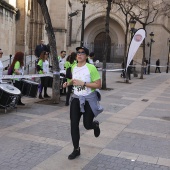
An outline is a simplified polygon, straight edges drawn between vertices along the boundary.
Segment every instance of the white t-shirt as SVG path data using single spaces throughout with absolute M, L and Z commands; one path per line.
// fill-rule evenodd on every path
M 89 56 L 88 60 L 90 64 L 94 64 L 93 59 L 92 60 Z
M 24 75 L 24 66 L 20 68 L 19 71 L 21 75 Z
M 46 59 L 44 63 L 43 61 L 43 72 L 45 73 L 49 73 L 49 63 Z
M 2 82 L 3 70 L 3 65 L 1 61 L 0 62 L 0 84 Z
M 85 63 L 87 64 L 81 67 L 77 67 L 77 65 L 73 68 L 72 73 L 72 77 L 73 79 L 77 79 L 87 83 L 93 82 L 100 79 L 100 76 L 95 66 L 91 64 L 87 63 Z M 84 96 L 88 95 L 93 91 L 95 90 L 90 88 L 89 88 L 85 86 L 86 87 L 79 86 L 75 86 L 73 87 L 74 89 L 74 94 L 78 95 L 79 96 Z
M 63 58 L 59 56 L 58 58 L 59 62 L 59 66 L 60 70 L 64 70 L 64 66 L 66 61 L 64 56 L 64 58 Z

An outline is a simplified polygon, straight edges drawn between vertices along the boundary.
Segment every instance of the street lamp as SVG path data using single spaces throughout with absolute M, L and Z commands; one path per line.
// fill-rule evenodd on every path
M 136 21 L 133 17 L 132 20 L 131 18 L 129 22 L 130 26 L 131 30 L 130 28 L 131 34 L 131 39 L 132 39 L 136 31 L 135 27 L 136 23 Z
M 170 40 L 169 38 L 168 43 L 169 47 L 168 56 L 167 66 L 166 73 L 168 73 L 169 69 L 169 61 L 170 49 Z
M 85 12 L 86 4 L 88 4 L 88 0 L 80 0 L 80 1 L 83 5 L 82 18 L 82 24 L 81 37 L 81 41 L 80 46 L 83 46 L 84 44 L 84 28 L 85 16 Z
M 150 67 L 151 53 L 152 47 L 152 43 L 156 42 L 153 40 L 154 34 L 152 31 L 150 34 L 150 43 L 148 43 L 148 45 L 150 48 L 149 58 L 148 67 L 148 74 L 150 74 Z
M 136 23 L 136 20 L 133 18 L 131 18 L 129 22 L 131 35 L 131 41 L 136 31 L 135 27 Z M 131 62 L 126 71 L 126 83 L 129 83 L 130 75 L 132 69 L 132 65 L 133 65 Z M 128 59 L 128 56 L 124 58 L 124 63 L 125 63 L 127 63 Z M 134 69 L 134 75 L 135 73 L 135 67 Z M 125 69 L 126 68 L 126 64 L 125 65 Z

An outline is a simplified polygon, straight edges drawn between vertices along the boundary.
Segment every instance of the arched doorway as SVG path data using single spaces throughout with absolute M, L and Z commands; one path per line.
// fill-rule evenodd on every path
M 94 46 L 95 60 L 99 60 L 101 63 L 103 60 L 103 54 L 105 39 L 105 32 L 100 32 L 102 33 L 99 33 L 96 37 L 94 41 Z M 108 53 L 107 57 L 106 62 L 110 62 L 110 58 L 111 46 L 111 39 L 109 35 L 108 42 Z

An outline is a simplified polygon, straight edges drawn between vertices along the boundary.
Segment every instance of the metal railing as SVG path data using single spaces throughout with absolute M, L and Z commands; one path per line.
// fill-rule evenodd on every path
M 24 59 L 24 69 L 28 75 L 30 72 L 30 71 L 34 71 L 35 74 L 36 72 L 36 60 L 37 60 L 35 56 L 31 55 L 27 55 L 29 56 L 25 56 Z M 4 68 L 6 67 L 7 68 L 11 65 L 14 57 L 10 54 L 9 57 L 9 59 L 2 61 Z
M 121 63 L 123 61 L 124 55 L 124 48 L 125 48 L 124 44 L 110 44 L 108 48 L 107 64 L 108 63 Z M 94 60 L 99 60 L 101 62 L 103 61 L 103 57 L 104 43 L 84 43 L 84 47 L 85 46 L 90 50 L 88 51 L 93 52 L 95 53 L 95 57 Z

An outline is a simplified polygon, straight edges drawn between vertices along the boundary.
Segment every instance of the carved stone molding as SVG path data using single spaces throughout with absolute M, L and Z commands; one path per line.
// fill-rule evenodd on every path
M 54 32 L 62 32 L 67 33 L 67 29 L 61 28 L 55 28 L 54 26 L 53 30 L 54 28 Z
M 0 1 L 0 6 L 6 9 L 7 10 L 12 12 L 16 14 L 18 10 L 18 9 L 14 7 L 5 1 L 3 0 Z

